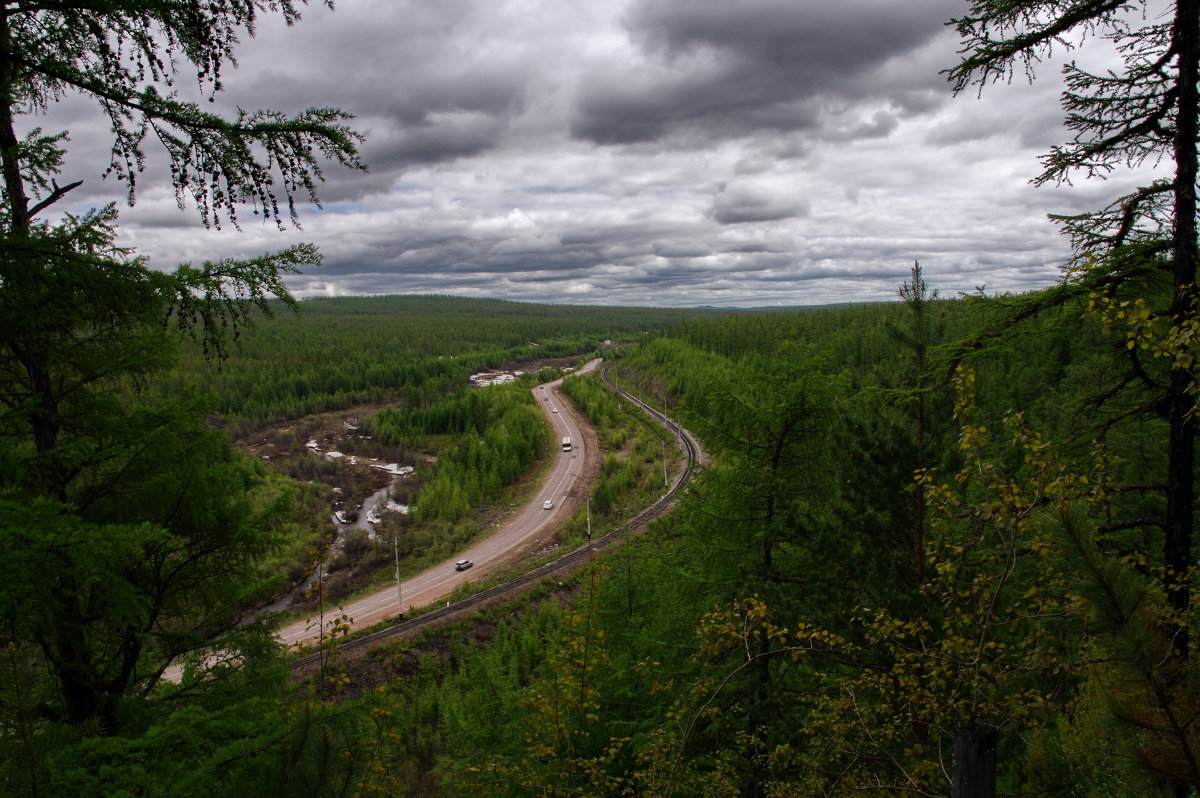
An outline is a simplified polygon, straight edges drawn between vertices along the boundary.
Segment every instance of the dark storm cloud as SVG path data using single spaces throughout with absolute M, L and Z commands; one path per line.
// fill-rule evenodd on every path
M 264 16 L 256 37 L 244 37 L 236 67 L 224 71 L 225 90 L 202 108 L 232 117 L 237 108 L 271 108 L 291 114 L 312 106 L 335 106 L 355 117 L 352 126 L 367 136 L 360 150 L 369 173 L 327 168 L 319 194 L 324 202 L 349 201 L 370 193 L 387 191 L 405 170 L 483 155 L 500 145 L 512 119 L 522 114 L 530 72 L 538 67 L 531 53 L 499 52 L 487 47 L 489 2 L 442 1 L 437 3 L 353 2 L 336 14 L 316 5 L 305 10 L 301 23 L 289 28 L 273 15 Z M 108 162 L 111 134 L 94 101 L 68 95 L 46 122 L 30 117 L 31 124 L 44 124 L 49 129 L 71 128 L 72 144 L 68 167 L 86 183 L 71 199 L 92 204 L 123 199 L 124 185 L 99 177 Z M 145 194 L 170 182 L 152 136 L 147 147 L 149 170 L 138 175 L 139 193 Z M 184 99 L 203 100 L 183 70 L 177 88 Z
M 793 0 L 744 0 L 735 4 L 720 0 L 641 0 L 630 5 L 624 19 L 632 37 L 645 49 L 673 60 L 701 48 L 726 53 L 734 60 L 765 68 L 776 66 L 789 72 L 835 84 L 844 76 L 862 71 L 868 65 L 875 65 L 892 56 L 909 51 L 929 37 L 936 25 L 945 20 L 946 4 L 938 0 L 914 0 L 901 4 L 851 0 L 829 3 L 798 3 Z
M 365 149 L 364 156 L 374 168 L 388 174 L 409 169 L 415 166 L 432 165 L 483 154 L 495 147 L 508 126 L 505 120 L 475 113 L 450 112 L 436 115 L 427 114 L 420 122 L 402 126 L 382 133 L 378 141 Z
M 493 37 L 499 10 L 484 0 L 441 0 L 436 3 L 364 0 L 339 6 L 338 13 L 311 7 L 300 24 L 291 29 L 277 25 L 260 33 L 258 47 L 249 47 L 236 76 L 229 78 L 231 101 L 241 96 L 268 97 L 272 107 L 295 109 L 313 105 L 335 106 L 355 116 L 354 127 L 367 135 L 361 153 L 370 170 L 367 175 L 328 170 L 322 198 L 337 202 L 363 193 L 386 190 L 406 170 L 483 155 L 499 147 L 512 121 L 524 111 L 530 76 L 539 68 L 533 53 L 519 48 L 497 49 Z M 298 50 L 313 57 L 279 63 L 279 54 Z
M 772 221 L 805 216 L 809 210 L 806 203 L 792 195 L 780 195 L 756 186 L 731 186 L 722 188 L 714 199 L 710 214 L 718 224 L 725 225 Z
M 122 210 L 122 236 L 156 265 L 276 251 L 296 241 L 314 241 L 326 257 L 321 270 L 288 280 L 299 294 L 434 292 L 556 302 L 687 305 L 755 305 L 891 299 L 917 259 L 933 284 L 950 294 L 983 283 L 1003 291 L 1033 288 L 1055 280 L 1068 248 L 1044 214 L 1100 208 L 1123 189 L 1111 184 L 1033 190 L 1026 181 L 1038 172 L 1037 155 L 1063 136 L 1054 80 L 987 88 L 984 97 L 952 96 L 940 70 L 956 62 L 954 34 L 942 23 L 963 10 L 963 0 L 808 0 L 597 0 L 497 2 L 486 0 L 343 0 L 335 13 L 312 3 L 294 29 L 264 15 L 257 38 L 246 40 L 215 109 L 270 108 L 293 112 L 309 106 L 337 106 L 355 115 L 369 174 L 327 167 L 320 193 L 327 211 L 301 207 L 302 230 L 279 231 L 241 213 L 241 230 L 205 231 L 192 208 L 180 213 L 159 153 L 150 151 L 151 170 L 139 177 L 138 207 Z M 62 116 L 74 133 L 66 177 L 87 180 L 71 197 L 74 210 L 124 197 L 120 183 L 99 180 L 111 140 L 103 121 L 65 103 Z
M 892 114 L 885 111 L 877 111 L 870 119 L 855 126 L 848 137 L 850 140 L 887 137 L 899 127 L 899 120 Z
M 802 131 L 820 127 L 828 104 L 885 95 L 902 87 L 908 90 L 902 107 L 929 107 L 918 99 L 921 89 L 943 83 L 937 75 L 906 76 L 879 72 L 891 59 L 906 54 L 937 37 L 949 10 L 943 0 L 883 4 L 866 0 L 804 4 L 779 0 L 749 0 L 735 4 L 716 0 L 642 0 L 630 7 L 623 21 L 647 62 L 639 67 L 607 68 L 588 75 L 580 89 L 571 127 L 574 136 L 602 144 L 623 144 L 660 139 L 671 134 L 697 133 L 703 138 L 734 137 L 761 130 Z M 865 128 L 864 135 L 878 135 L 877 130 Z
M 364 91 L 363 98 L 354 102 L 369 133 L 362 155 L 373 171 L 390 174 L 425 165 L 432 165 L 483 154 L 499 146 L 513 119 L 522 112 L 526 74 L 523 68 L 510 65 L 457 64 L 418 82 L 385 77 L 372 80 L 373 87 Z

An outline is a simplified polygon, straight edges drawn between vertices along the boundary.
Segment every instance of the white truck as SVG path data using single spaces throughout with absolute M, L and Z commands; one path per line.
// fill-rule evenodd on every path
M 571 438 L 568 436 L 562 438 L 562 451 L 572 451 L 572 445 Z

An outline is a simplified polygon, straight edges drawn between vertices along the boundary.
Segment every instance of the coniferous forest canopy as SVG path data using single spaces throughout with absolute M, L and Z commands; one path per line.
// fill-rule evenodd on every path
M 915 263 L 892 303 L 762 312 L 553 307 L 433 296 L 293 300 L 283 278 L 321 259 L 309 244 L 266 256 L 154 270 L 116 243 L 116 209 L 61 213 L 74 176 L 61 174 L 66 135 L 23 128 L 17 121 L 67 95 L 93 101 L 112 126 L 112 171 L 133 184 L 144 162 L 159 158 L 210 225 L 250 211 L 285 224 L 317 191 L 322 169 L 359 169 L 359 135 L 337 109 L 217 115 L 170 92 L 169 79 L 200 76 L 214 95 L 238 35 L 261 14 L 294 15 L 304 2 L 0 4 L 0 536 L 9 555 L 0 589 L 0 784 L 9 795 L 627 795 L 660 796 L 920 795 L 1189 796 L 1200 790 L 1200 671 L 1196 667 L 1195 560 L 1196 208 L 1200 3 L 1180 0 L 1149 16 L 1140 2 L 969 2 L 955 24 L 963 50 L 947 75 L 958 90 L 987 94 L 994 82 L 1035 73 L 1048 50 L 1108 35 L 1124 58 L 1120 69 L 1093 75 L 1070 63 L 1064 100 L 1072 138 L 1047 153 L 1037 182 L 1081 181 L 1149 161 L 1167 165 L 1152 182 L 1092 212 L 1057 219 L 1077 251 L 1055 287 L 1022 296 L 943 297 Z M 506 386 L 469 389 L 466 377 L 485 368 L 581 358 L 602 353 L 618 383 L 695 433 L 707 455 L 673 510 L 594 558 L 582 571 L 352 661 L 324 637 L 320 673 L 299 677 L 266 623 L 238 623 L 283 590 L 284 570 L 311 568 L 332 501 L 319 482 L 334 467 L 300 457 L 286 465 L 247 454 L 248 442 L 321 417 L 362 424 L 361 452 L 417 461 L 404 567 L 448 560 L 504 505 L 519 501 L 557 446 L 527 390 L 555 366 Z M 613 527 L 661 494 L 669 436 L 593 375 L 568 376 L 561 389 L 593 423 L 604 459 L 589 493 L 598 524 Z M 581 543 L 591 530 L 577 514 L 559 532 L 563 545 Z M 362 579 L 389 565 L 365 556 Z
M 636 341 L 650 331 L 677 320 L 721 313 L 717 311 L 535 305 L 487 300 L 464 300 L 446 296 L 394 296 L 304 300 L 296 313 L 276 305 L 276 317 L 259 320 L 253 335 L 239 340 L 236 354 L 217 370 L 202 368 L 203 352 L 194 348 L 184 353 L 185 368 L 158 378 L 158 388 L 168 395 L 199 388 L 213 392 L 217 410 L 235 427 L 256 427 L 268 422 L 393 398 L 412 408 L 464 390 L 469 375 L 515 362 L 559 358 L 597 350 L 607 340 L 616 343 Z

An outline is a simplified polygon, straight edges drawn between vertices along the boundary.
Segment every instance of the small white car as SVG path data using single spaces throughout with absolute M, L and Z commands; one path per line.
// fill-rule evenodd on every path
M 456 571 L 465 571 L 473 566 L 473 562 L 469 560 L 465 559 L 461 559 L 456 562 L 455 567 Z
M 553 508 L 553 500 L 545 500 L 542 506 L 544 510 L 549 510 Z

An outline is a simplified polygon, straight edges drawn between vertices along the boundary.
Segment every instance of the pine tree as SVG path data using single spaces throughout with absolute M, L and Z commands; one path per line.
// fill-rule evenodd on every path
M 904 345 L 912 359 L 911 370 L 907 377 L 904 393 L 909 401 L 907 412 L 915 426 L 913 444 L 920 469 L 929 467 L 931 440 L 930 428 L 936 414 L 931 413 L 931 406 L 929 377 L 931 349 L 942 335 L 941 325 L 934 314 L 933 304 L 939 295 L 937 289 L 930 291 L 923 277 L 919 262 L 914 262 L 910 281 L 902 284 L 897 293 L 903 304 L 905 322 L 901 324 L 886 322 L 889 332 Z M 925 564 L 924 541 L 926 529 L 926 491 L 924 483 L 916 480 L 913 488 L 912 525 L 912 544 L 917 585 L 925 580 Z
M 1200 1 L 1176 0 L 1161 17 L 1146 0 L 1074 0 L 1065 3 L 1048 0 L 973 0 L 969 14 L 954 21 L 963 40 L 961 63 L 947 72 L 957 90 L 1010 80 L 1019 69 L 1032 81 L 1036 66 L 1057 47 L 1069 49 L 1097 34 L 1113 43 L 1123 68 L 1094 74 L 1072 62 L 1063 67 L 1066 84 L 1063 101 L 1074 140 L 1047 153 L 1035 183 L 1063 183 L 1075 177 L 1104 177 L 1119 168 L 1163 161 L 1171 164 L 1170 174 L 1119 198 L 1098 212 L 1057 218 L 1072 237 L 1078 258 L 1065 282 L 1081 284 L 1092 293 L 1093 305 L 1130 330 L 1130 375 L 1156 397 L 1149 404 L 1168 424 L 1163 556 L 1169 607 L 1179 613 L 1191 605 L 1185 575 L 1194 562 L 1190 540 L 1194 523 L 1195 362 L 1197 234 L 1197 128 L 1200 111 Z M 1167 375 L 1156 375 L 1141 353 L 1147 349 L 1166 356 L 1171 366 Z M 1174 644 L 1177 655 L 1186 657 L 1190 641 L 1182 624 L 1175 629 Z M 1151 306 L 1158 292 L 1168 297 L 1158 308 Z M 1133 292 L 1137 299 L 1121 299 L 1121 292 Z M 1150 347 L 1146 339 L 1158 335 L 1158 345 Z
M 60 686 L 63 717 L 78 725 L 97 720 L 109 732 L 119 723 L 121 699 L 144 692 L 172 656 L 207 643 L 198 632 L 219 630 L 235 597 L 236 563 L 252 559 L 270 543 L 268 499 L 246 500 L 261 480 L 203 428 L 204 407 L 188 400 L 168 407 L 141 407 L 132 388 L 173 359 L 176 334 L 194 335 L 210 356 L 221 357 L 229 341 L 273 295 L 291 303 L 283 275 L 320 260 L 315 248 L 304 243 L 273 255 L 179 267 L 165 274 L 116 244 L 116 209 L 112 206 L 50 220 L 47 213 L 83 181 L 59 182 L 68 136 L 35 128 L 21 138 L 21 117 L 44 111 L 68 95 L 91 100 L 114 134 L 107 173 L 126 183 L 132 204 L 138 175 L 149 160 L 148 142 L 161 142 L 179 203 L 190 197 L 207 226 L 234 223 L 242 206 L 280 225 L 297 215 L 297 199 L 315 201 L 323 160 L 359 169 L 356 135 L 338 110 L 315 107 L 291 118 L 275 111 L 238 112 L 228 120 L 178 96 L 175 83 L 187 74 L 214 100 L 240 34 L 251 33 L 260 14 L 277 13 L 293 24 L 305 0 L 214 0 L 36 3 L 8 0 L 0 3 L 0 501 L 0 539 L 25 564 L 0 594 L 4 638 L 36 641 Z M 156 474 L 153 453 L 167 460 Z

